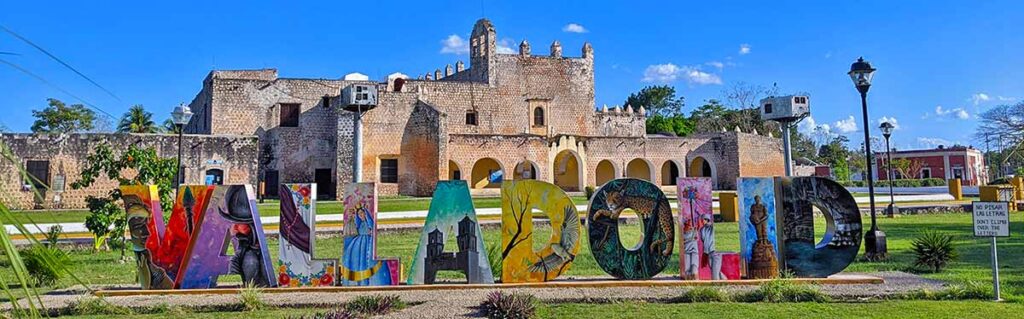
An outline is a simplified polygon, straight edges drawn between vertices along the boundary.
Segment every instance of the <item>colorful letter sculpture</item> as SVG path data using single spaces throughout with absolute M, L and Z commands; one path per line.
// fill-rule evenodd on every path
M 280 246 L 278 260 L 278 273 L 277 282 L 280 287 L 318 286 L 332 286 L 335 282 L 335 273 L 336 261 L 328 259 L 313 259 L 315 243 L 315 206 L 316 184 L 281 184 L 279 188 L 280 208 Z
M 157 187 L 153 185 L 147 186 L 124 186 L 120 187 L 127 217 L 127 225 L 130 232 L 130 241 L 137 260 L 138 274 L 138 279 L 143 289 L 173 289 L 175 274 L 169 269 L 177 267 L 177 263 L 161 256 L 170 252 L 162 243 L 164 236 L 165 230 Z
M 351 183 L 346 186 L 343 200 L 344 206 L 344 227 L 342 263 L 339 272 L 339 276 L 343 285 L 348 286 L 365 286 L 396 285 L 400 283 L 401 264 L 398 258 L 378 259 L 376 252 L 376 242 L 377 208 L 376 187 L 374 183 Z
M 431 284 L 435 282 L 437 270 L 456 270 L 465 273 L 468 283 L 493 283 L 494 281 L 480 229 L 466 182 L 459 180 L 453 181 L 439 181 L 436 186 L 417 249 L 412 262 L 407 280 L 408 284 Z M 445 252 L 445 243 L 449 235 L 457 235 L 458 252 Z
M 198 220 L 191 244 L 185 254 L 186 258 L 182 264 L 181 277 L 177 280 L 181 289 L 216 287 L 217 277 L 226 274 L 239 274 L 244 282 L 264 287 L 276 286 L 274 271 L 251 185 L 224 185 L 215 187 L 209 197 L 207 207 Z M 229 244 L 233 244 L 234 256 L 225 255 Z
M 840 272 L 853 262 L 860 248 L 862 232 L 861 216 L 857 204 L 852 196 L 844 187 L 829 179 L 817 177 L 797 177 L 795 178 L 777 178 L 776 182 L 781 184 L 783 209 L 782 248 L 785 258 L 784 268 L 791 271 L 798 277 L 825 277 Z M 814 222 L 813 207 L 818 207 L 826 220 L 826 231 L 821 242 L 814 244 Z
M 606 183 L 592 197 L 588 214 L 588 234 L 591 251 L 599 266 L 608 274 L 621 279 L 644 279 L 653 277 L 666 267 L 671 256 L 674 245 L 674 220 L 667 197 L 657 186 L 649 182 L 637 179 L 616 179 Z M 624 248 L 619 238 L 618 221 L 620 213 L 626 209 L 632 209 L 640 217 L 643 228 L 643 239 L 639 246 L 632 249 Z
M 502 283 L 521 282 L 540 282 L 552 280 L 568 270 L 580 248 L 580 236 L 582 229 L 579 216 L 571 198 L 556 185 L 536 180 L 520 180 L 502 182 L 502 242 L 500 248 L 502 252 Z M 538 209 L 546 214 L 551 224 L 552 232 L 548 245 L 537 253 L 533 249 L 533 225 L 531 213 L 533 209 Z
M 703 177 L 685 178 L 677 178 L 677 190 L 680 213 L 680 233 L 682 237 L 680 244 L 680 274 L 683 279 L 719 280 L 740 278 L 740 269 L 738 258 L 732 259 L 725 257 L 736 253 L 717 252 L 715 246 L 714 217 L 712 207 L 712 184 L 710 178 Z
M 738 178 L 738 191 L 740 211 L 739 218 L 740 239 L 741 253 L 746 277 L 753 279 L 762 279 L 779 277 L 779 264 L 778 260 L 779 252 L 776 234 L 776 192 L 774 180 L 770 177 L 764 178 Z

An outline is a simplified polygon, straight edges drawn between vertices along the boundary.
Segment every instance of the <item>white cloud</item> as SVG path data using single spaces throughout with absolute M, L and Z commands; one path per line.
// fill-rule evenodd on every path
M 750 53 L 751 52 L 751 48 L 749 44 L 741 44 L 738 53 L 741 55 L 745 55 Z
M 1002 102 L 1012 102 L 1018 100 L 1018 98 L 1012 97 L 997 96 L 997 100 L 1001 101 Z
M 826 123 L 824 124 L 818 124 L 816 120 L 810 115 L 798 124 L 798 130 L 802 133 L 807 135 L 822 134 L 829 136 L 835 135 L 832 131 L 832 126 Z
M 887 122 L 891 123 L 894 127 L 893 129 L 895 130 L 899 130 L 900 126 L 897 119 L 892 117 L 882 116 L 884 117 L 879 118 L 878 121 L 879 125 L 882 123 Z
M 716 68 L 720 70 L 724 68 L 725 66 L 725 64 L 719 61 L 709 61 L 711 62 L 706 62 L 705 64 Z
M 691 84 L 701 85 L 716 84 L 722 84 L 721 78 L 715 74 L 702 71 L 698 67 L 686 66 L 680 67 L 671 63 L 651 65 L 645 69 L 642 81 L 647 82 L 652 82 L 667 83 L 682 79 Z
M 513 54 L 517 53 L 516 51 L 512 49 L 511 44 L 511 40 L 507 39 L 503 39 L 497 42 L 497 53 L 502 54 Z
M 940 105 L 935 107 L 935 113 L 939 118 L 948 117 L 954 117 L 965 120 L 971 118 L 968 112 L 962 108 L 945 109 Z M 924 118 L 928 117 L 927 113 Z
M 451 34 L 446 39 L 439 41 L 442 43 L 442 47 L 439 53 L 452 54 L 469 54 L 469 44 L 466 40 L 455 34 Z
M 824 54 L 824 58 L 827 59 L 831 58 L 833 54 L 832 51 L 829 51 Z
M 858 127 L 855 118 L 852 116 L 850 116 L 846 119 L 837 121 L 834 124 L 835 129 L 844 134 L 858 131 Z
M 571 23 L 564 26 L 562 30 L 565 32 L 576 33 L 585 33 L 589 31 L 581 25 L 575 23 Z
M 918 137 L 917 142 L 921 147 L 928 148 L 936 148 L 940 145 L 946 146 L 950 146 L 956 143 L 940 138 L 936 138 Z
M 645 69 L 642 81 L 647 82 L 658 82 L 665 83 L 675 81 L 682 71 L 679 67 L 671 63 L 651 65 Z
M 991 99 L 990 96 L 984 93 L 976 93 L 972 95 L 970 99 L 967 100 L 971 101 L 976 106 L 983 102 L 989 101 Z
M 722 84 L 721 78 L 717 75 L 705 72 L 695 68 L 690 68 L 686 73 L 686 78 L 688 83 L 695 84 L 705 85 L 710 84 Z

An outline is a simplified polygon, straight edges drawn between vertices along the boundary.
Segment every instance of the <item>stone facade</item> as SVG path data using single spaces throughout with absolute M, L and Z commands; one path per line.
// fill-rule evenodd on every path
M 255 134 L 260 140 L 259 179 L 273 183 L 318 182 L 335 195 L 339 186 L 352 180 L 353 113 L 341 109 L 341 89 L 354 83 L 376 85 L 378 106 L 362 115 L 362 181 L 378 182 L 381 195 L 429 196 L 437 180 L 466 179 L 476 194 L 498 194 L 499 180 L 533 178 L 554 183 L 570 191 L 582 191 L 585 186 L 598 186 L 611 178 L 628 176 L 648 179 L 673 192 L 675 176 L 713 176 L 717 188 L 735 188 L 735 177 L 782 175 L 781 143 L 776 139 L 751 134 L 727 132 L 687 137 L 671 137 L 645 134 L 645 112 L 642 106 L 594 107 L 594 51 L 588 42 L 577 57 L 565 57 L 558 41 L 552 44 L 548 55 L 537 54 L 525 40 L 517 54 L 497 54 L 496 31 L 488 20 L 477 21 L 470 38 L 470 64 L 467 69 L 462 61 L 426 72 L 419 79 L 393 74 L 385 82 L 278 78 L 276 69 L 212 71 L 190 105 L 196 114 L 185 132 L 201 134 Z M 289 110 L 298 110 L 297 122 L 290 122 Z M 382 182 L 383 173 L 395 181 Z M 397 165 L 397 178 L 390 174 Z
M 7 161 L 0 161 L 0 193 L 7 197 L 3 202 L 15 209 L 50 208 L 80 209 L 85 207 L 86 196 L 104 196 L 112 189 L 118 186 L 117 182 L 104 177 L 97 178 L 93 186 L 81 190 L 72 189 L 70 185 L 79 179 L 80 174 L 86 163 L 86 158 L 99 143 L 109 143 L 115 152 L 126 149 L 131 145 L 155 148 L 160 157 L 176 157 L 178 153 L 178 137 L 174 135 L 150 134 L 76 134 L 62 135 L 40 134 L 1 134 L 0 140 L 10 148 L 13 154 L 30 173 L 37 173 L 39 178 L 50 190 L 40 189 L 43 198 L 38 198 L 32 188 L 23 186 L 31 183 L 21 176 L 21 170 Z M 257 170 L 258 140 L 253 136 L 221 135 L 184 135 L 182 165 L 186 168 L 184 173 L 186 184 L 204 184 L 209 174 L 222 176 L 224 184 L 255 184 L 257 180 Z

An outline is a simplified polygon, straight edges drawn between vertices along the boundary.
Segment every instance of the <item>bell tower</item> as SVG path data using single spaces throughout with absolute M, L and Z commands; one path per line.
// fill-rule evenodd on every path
M 472 80 L 492 84 L 493 74 L 491 69 L 493 66 L 493 58 L 497 50 L 495 29 L 489 20 L 482 18 L 475 23 L 470 39 L 470 68 Z

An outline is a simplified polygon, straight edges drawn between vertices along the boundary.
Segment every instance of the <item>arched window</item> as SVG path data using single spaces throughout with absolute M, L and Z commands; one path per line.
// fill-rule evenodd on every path
M 534 120 L 533 119 L 534 126 L 543 126 L 545 125 L 544 118 L 544 112 L 543 108 L 540 107 L 536 107 L 533 112 Z

